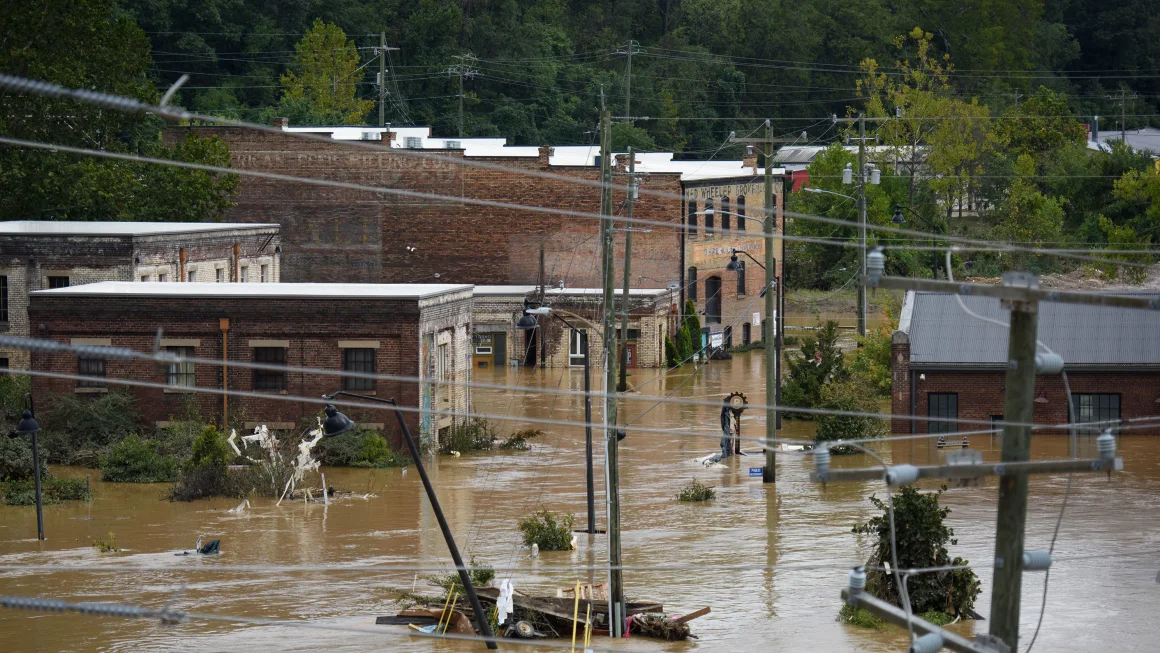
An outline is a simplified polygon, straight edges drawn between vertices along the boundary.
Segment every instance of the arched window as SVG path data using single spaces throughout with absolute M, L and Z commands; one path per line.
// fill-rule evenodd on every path
M 729 231 L 731 228 L 731 205 L 728 197 L 726 197 L 721 200 L 721 220 L 720 222 L 722 231 Z
M 697 301 L 697 267 L 689 267 L 687 274 L 687 296 L 690 301 Z
M 744 194 L 737 197 L 737 204 L 736 213 L 740 216 L 746 216 L 746 202 Z M 747 226 L 746 224 L 747 220 L 743 217 L 738 217 L 736 225 L 736 229 L 739 231 L 747 231 Z
M 691 238 L 696 238 L 698 235 L 698 226 L 697 203 L 689 199 L 687 209 L 687 235 Z
M 714 206 L 712 200 L 706 200 L 705 207 L 706 214 L 705 217 L 705 229 L 706 237 L 711 237 L 715 230 L 715 213 L 713 210 Z

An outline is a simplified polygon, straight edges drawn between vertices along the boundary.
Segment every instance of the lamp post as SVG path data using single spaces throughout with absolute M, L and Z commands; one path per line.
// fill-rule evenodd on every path
M 902 225 L 906 221 L 902 211 L 904 209 L 917 218 L 931 229 L 932 259 L 932 273 L 934 279 L 938 279 L 938 257 L 937 252 L 933 249 L 936 245 L 936 227 L 934 223 L 929 221 L 909 207 L 904 207 L 900 204 L 896 204 L 894 213 L 891 222 L 897 225 Z
M 539 325 L 534 315 L 549 315 L 559 320 L 579 336 L 581 347 L 584 354 L 584 379 L 586 478 L 588 523 L 587 534 L 596 534 L 595 522 L 593 454 L 592 423 L 591 412 L 590 363 L 587 333 L 573 325 L 558 314 L 551 311 L 549 307 L 532 308 L 525 306 L 524 314 L 517 322 L 516 327 L 523 330 L 535 329 Z M 541 332 L 540 337 L 545 337 Z
M 33 469 L 38 540 L 45 540 L 43 521 L 42 501 L 41 472 L 39 461 L 38 434 L 40 428 L 34 417 L 34 405 L 30 392 L 24 396 L 25 407 L 20 421 L 11 437 L 30 434 L 32 438 L 33 462 Z
M 381 403 L 393 406 L 395 415 L 430 502 L 472 608 L 481 636 L 487 640 L 486 644 L 489 649 L 497 649 L 497 645 L 486 616 L 446 520 L 433 487 L 427 474 L 419 451 L 395 399 L 386 399 L 339 390 L 329 395 L 323 395 L 324 399 L 331 400 L 338 396 L 346 396 L 366 401 Z M 323 437 L 331 437 L 347 432 L 355 426 L 354 422 L 331 405 L 327 405 L 324 410 L 327 416 L 323 424 Z

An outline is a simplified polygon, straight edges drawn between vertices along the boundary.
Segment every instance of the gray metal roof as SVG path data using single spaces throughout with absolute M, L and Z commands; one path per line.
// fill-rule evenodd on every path
M 1069 367 L 1160 367 L 1160 311 L 1154 311 L 1042 301 L 1039 305 L 1038 339 L 1061 356 Z M 900 329 L 909 334 L 912 367 L 1004 368 L 1007 360 L 1008 329 L 970 316 L 961 308 L 953 295 L 937 293 L 907 293 Z M 1008 323 L 1011 317 L 996 298 L 963 296 L 962 300 L 969 309 L 980 316 Z M 1153 296 L 1158 293 L 1114 293 Z

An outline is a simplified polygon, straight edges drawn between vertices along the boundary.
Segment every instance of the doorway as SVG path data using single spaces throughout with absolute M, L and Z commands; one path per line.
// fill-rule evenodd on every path
M 706 324 L 721 323 L 722 304 L 721 299 L 721 295 L 722 279 L 717 276 L 713 276 L 706 279 L 705 284 L 706 299 L 705 303 L 706 309 Z

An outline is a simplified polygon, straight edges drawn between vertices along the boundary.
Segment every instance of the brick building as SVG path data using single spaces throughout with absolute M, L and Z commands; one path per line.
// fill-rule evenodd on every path
M 218 135 L 229 143 L 233 167 L 442 195 L 454 199 L 435 200 L 319 187 L 299 183 L 242 177 L 235 205 L 226 215 L 231 220 L 281 223 L 288 250 L 283 260 L 285 281 L 382 282 L 446 282 L 505 285 L 539 284 L 539 249 L 544 246 L 547 285 L 580 288 L 601 286 L 597 219 L 463 203 L 457 197 L 597 214 L 601 205 L 599 188 L 523 173 L 550 173 L 599 182 L 598 146 L 510 147 L 501 139 L 449 139 L 432 137 L 428 128 L 340 127 L 292 127 L 277 119 L 285 135 L 232 128 L 191 127 L 169 130 L 167 137 L 177 138 L 185 128 Z M 757 222 L 740 221 L 722 213 L 713 220 L 722 226 L 727 217 L 732 229 L 707 228 L 707 216 L 689 216 L 688 208 L 714 207 L 761 218 L 764 211 L 764 196 L 755 157 L 730 161 L 675 161 L 673 153 L 637 153 L 635 170 L 641 174 L 641 190 L 665 192 L 667 197 L 641 194 L 633 212 L 636 219 L 669 223 L 673 227 L 647 226 L 633 232 L 631 286 L 641 288 L 684 288 L 691 267 L 701 276 L 694 289 L 702 312 L 719 307 L 705 305 L 704 283 L 721 283 L 720 327 L 735 324 L 733 340 L 741 344 L 745 324 L 763 309 L 759 302 L 742 317 L 738 309 L 751 305 L 764 280 L 759 268 L 749 262 L 740 294 L 735 273 L 723 273 L 735 246 L 761 259 L 763 247 Z M 617 154 L 613 205 L 622 216 L 625 196 L 627 155 Z M 498 170 L 462 165 L 460 159 L 504 167 Z M 390 150 L 370 149 L 345 140 L 389 145 Z M 614 257 L 623 261 L 623 238 L 618 233 Z M 331 138 L 331 143 L 293 136 L 304 133 Z M 441 158 L 416 157 L 416 150 Z M 777 186 L 780 207 L 782 169 Z
M 478 368 L 494 368 L 509 364 L 550 367 L 583 366 L 585 355 L 590 356 L 593 368 L 601 368 L 603 349 L 599 326 L 602 320 L 603 292 L 601 288 L 546 288 L 543 304 L 589 335 L 588 352 L 584 351 L 580 337 L 554 318 L 541 316 L 538 321 L 543 331 L 516 329 L 515 324 L 523 314 L 526 301 L 539 304 L 538 286 L 476 286 L 473 328 L 474 365 Z M 677 293 L 664 289 L 630 289 L 627 367 L 664 367 L 664 341 L 669 335 L 678 313 Z M 618 314 L 624 292 L 617 290 L 615 294 Z M 617 331 L 619 335 L 620 323 L 618 318 Z
M 33 377 L 33 390 L 40 400 L 50 402 L 52 395 L 105 393 L 116 378 L 166 384 L 165 388 L 130 387 L 148 425 L 169 420 L 188 396 L 194 396 L 205 418 L 222 421 L 223 412 L 250 427 L 261 422 L 278 429 L 292 429 L 321 408 L 316 403 L 282 400 L 280 396 L 318 397 L 340 389 L 398 399 L 400 405 L 459 414 L 467 413 L 467 386 L 362 379 L 293 371 L 301 367 L 415 377 L 432 382 L 464 383 L 470 376 L 471 286 L 448 284 L 155 284 L 106 282 L 32 292 L 28 314 L 36 336 L 67 343 L 116 346 L 151 351 L 159 328 L 164 330 L 160 346 L 188 357 L 213 360 L 215 364 L 176 364 L 165 367 L 146 361 L 79 359 L 75 354 L 33 353 L 32 370 L 86 376 L 84 380 Z M 453 415 L 407 413 L 405 417 L 426 442 L 453 423 Z M 346 413 L 358 422 L 382 428 L 400 443 L 390 412 L 352 408 Z M 291 368 L 283 373 L 228 366 L 231 361 L 283 364 Z M 225 396 L 192 391 L 193 386 L 226 391 Z
M 0 331 L 17 336 L 29 336 L 27 309 L 29 293 L 40 289 L 72 286 L 102 281 L 132 281 L 279 282 L 281 247 L 278 224 L 11 221 L 0 223 Z M 0 365 L 27 370 L 28 352 L 13 350 L 0 350 Z
M 1005 406 L 1005 378 L 1007 363 L 1008 329 L 967 316 L 952 295 L 911 291 L 907 293 L 892 344 L 892 413 L 928 417 L 939 421 L 893 419 L 894 433 L 926 433 L 978 430 L 982 425 L 957 423 L 961 419 L 992 421 L 1002 419 Z M 1051 302 L 1039 303 L 1038 339 L 1064 359 L 1078 421 L 1125 420 L 1160 414 L 1160 312 Z M 1044 375 L 1036 378 L 1034 420 L 1038 423 L 1071 423 L 1063 381 L 1059 375 Z M 1007 323 L 1010 312 L 1002 308 L 998 299 L 965 296 L 961 299 L 975 313 Z M 1160 434 L 1160 425 L 1130 430 L 1133 434 Z

